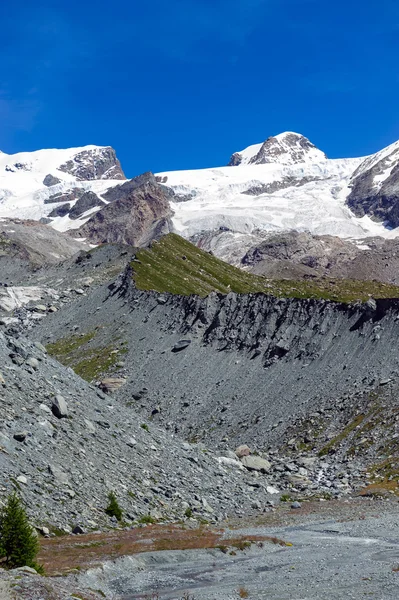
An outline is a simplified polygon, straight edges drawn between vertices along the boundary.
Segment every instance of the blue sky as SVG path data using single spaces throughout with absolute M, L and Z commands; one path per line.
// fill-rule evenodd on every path
M 287 129 L 303 133 L 331 157 L 365 155 L 399 139 L 399 70 L 399 2 L 395 0 L 218 0 L 149 0 L 145 3 L 134 0 L 94 0 L 42 1 L 23 0 L 0 3 L 0 149 L 8 153 L 50 147 L 66 147 L 92 144 L 114 146 L 128 177 L 147 170 L 158 171 L 224 165 L 233 152 Z

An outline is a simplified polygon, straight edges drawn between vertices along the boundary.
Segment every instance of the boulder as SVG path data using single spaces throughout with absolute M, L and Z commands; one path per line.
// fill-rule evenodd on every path
M 251 452 L 250 448 L 246 445 L 241 445 L 235 450 L 235 454 L 238 458 L 242 458 L 251 454 Z
M 177 353 L 175 352 L 179 352 L 185 349 L 191 344 L 191 340 L 181 340 L 175 344 L 172 349 L 172 352 Z
M 26 438 L 28 434 L 27 431 L 20 431 L 22 432 L 18 432 L 14 433 L 13 437 L 16 441 L 23 442 Z
M 67 404 L 65 400 L 62 395 L 57 395 L 54 400 L 52 406 L 52 411 L 55 416 L 60 419 L 62 418 L 66 418 L 68 415 L 68 411 Z
M 271 468 L 271 463 L 265 459 L 258 456 L 245 456 L 241 458 L 241 462 L 248 470 L 252 470 L 264 473 L 267 473 Z
M 102 380 L 100 384 L 100 388 L 106 393 L 110 393 L 118 389 L 127 382 L 125 378 L 107 378 L 103 380 Z
M 26 360 L 26 364 L 31 367 L 35 370 L 37 370 L 39 366 L 39 362 L 36 358 L 32 357 L 30 357 Z

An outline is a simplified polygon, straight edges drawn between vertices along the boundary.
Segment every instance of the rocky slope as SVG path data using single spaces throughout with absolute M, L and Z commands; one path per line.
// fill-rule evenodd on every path
M 0 217 L 7 217 L 38 220 L 44 219 L 57 229 L 62 230 L 79 227 L 83 222 L 75 222 L 76 217 L 97 209 L 104 204 L 100 197 L 107 189 L 115 185 L 116 181 L 126 179 L 114 150 L 109 147 L 86 146 L 81 148 L 41 150 L 29 153 L 24 152 L 13 155 L 0 153 Z M 80 198 L 88 193 L 92 194 L 91 203 L 86 199 L 81 201 L 83 210 L 69 218 L 67 213 L 72 212 Z M 93 204 L 94 194 L 99 202 Z
M 377 221 L 384 222 L 391 228 L 397 228 L 399 224 L 399 143 L 397 142 L 364 160 L 354 172 L 350 181 L 350 193 L 347 199 L 347 204 L 357 217 L 367 215 Z
M 149 419 L 170 433 L 191 441 L 201 441 L 228 457 L 238 444 L 247 444 L 270 462 L 272 476 L 264 480 L 281 490 L 301 490 L 309 494 L 329 493 L 338 496 L 352 489 L 359 489 L 368 482 L 361 469 L 384 456 L 378 445 L 386 445 L 394 433 L 389 428 L 395 426 L 396 394 L 381 392 L 380 384 L 398 379 L 396 343 L 399 304 L 394 298 L 351 303 L 277 298 L 260 294 L 211 294 L 205 298 L 137 290 L 129 267 L 123 276 L 109 288 L 99 288 L 79 297 L 60 311 L 47 317 L 32 332 L 62 361 L 90 380 L 99 381 L 106 377 L 116 377 L 120 383 L 111 392 L 119 406 L 133 406 L 146 423 Z M 354 433 L 358 413 L 369 416 L 364 422 L 376 438 L 369 455 L 353 453 L 348 466 L 345 452 L 339 460 L 317 456 L 335 438 L 353 422 L 354 426 L 342 439 Z M 369 393 L 376 393 L 383 408 L 388 426 L 374 430 L 371 426 L 374 400 Z M 108 360 L 112 343 L 116 338 L 126 343 L 120 366 Z M 339 476 L 344 462 L 347 475 L 343 483 Z M 82 336 L 76 339 L 72 331 L 79 325 Z M 205 263 L 202 276 L 207 277 Z M 356 437 L 351 445 L 357 448 Z
M 110 189 L 103 197 L 107 205 L 94 214 L 75 234 L 89 239 L 95 243 L 117 243 L 135 246 L 144 246 L 154 239 L 169 232 L 172 228 L 171 220 L 172 214 L 170 203 L 173 196 L 170 190 L 157 182 L 152 173 L 146 173 L 119 186 Z
M 309 278 L 324 276 L 335 278 L 340 278 L 364 280 L 376 280 L 388 283 L 399 283 L 398 273 L 399 263 L 399 247 L 397 239 L 387 240 L 380 238 L 369 238 L 358 243 L 331 236 L 315 236 L 305 232 L 288 232 L 284 234 L 271 234 L 261 243 L 249 249 L 241 260 L 241 266 L 257 274 L 272 278 L 286 278 L 290 279 Z

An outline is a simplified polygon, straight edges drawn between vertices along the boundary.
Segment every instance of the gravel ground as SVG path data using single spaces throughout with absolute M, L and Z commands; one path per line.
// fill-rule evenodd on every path
M 231 535 L 241 534 L 250 537 L 254 535 L 276 536 L 292 543 L 291 548 L 265 543 L 262 548 L 255 544 L 249 550 L 239 551 L 233 556 L 218 549 L 208 550 L 147 553 L 118 560 L 99 569 L 93 569 L 78 579 L 79 583 L 97 589 L 103 589 L 107 597 L 128 600 L 139 598 L 180 599 L 184 597 L 199 600 L 231 600 L 243 597 L 272 600 L 308 600 L 373 598 L 380 600 L 396 600 L 399 596 L 399 574 L 396 570 L 399 564 L 399 504 L 394 501 L 358 501 L 351 503 L 337 503 L 326 512 L 324 505 L 319 512 L 314 505 L 310 513 L 297 511 L 293 519 L 297 522 L 286 525 L 251 527 L 232 532 Z M 291 520 L 288 513 L 281 517 Z M 330 511 L 336 514 L 336 518 L 331 518 Z

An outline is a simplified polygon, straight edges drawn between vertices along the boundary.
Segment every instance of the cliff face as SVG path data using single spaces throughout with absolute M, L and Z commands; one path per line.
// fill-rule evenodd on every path
M 170 206 L 171 194 L 168 189 L 158 183 L 150 172 L 111 189 L 104 197 L 109 203 L 90 218 L 78 231 L 81 236 L 87 237 L 95 243 L 118 243 L 136 246 L 144 246 L 152 240 L 170 231 L 172 226 L 170 220 L 172 213 Z M 77 232 L 73 232 L 74 237 Z
M 399 302 L 395 300 L 368 301 L 364 304 L 345 304 L 315 300 L 277 299 L 261 294 L 211 294 L 205 298 L 181 296 L 136 290 L 129 270 L 108 290 L 99 291 L 97 296 L 80 300 L 70 309 L 49 318 L 41 335 L 45 342 L 48 331 L 55 339 L 65 337 L 65 330 L 71 324 L 84 322 L 89 331 L 101 325 L 97 341 L 105 348 L 117 334 L 128 346 L 122 373 L 127 382 L 116 392 L 119 400 L 130 402 L 147 418 L 156 410 L 153 418 L 163 426 L 189 438 L 202 439 L 213 445 L 223 444 L 222 440 L 228 439 L 229 447 L 248 440 L 260 447 L 276 443 L 292 421 L 304 415 L 338 405 L 344 399 L 350 404 L 353 397 L 385 379 L 399 376 L 397 344 L 399 333 Z M 180 340 L 186 340 L 185 348 L 176 345 Z

